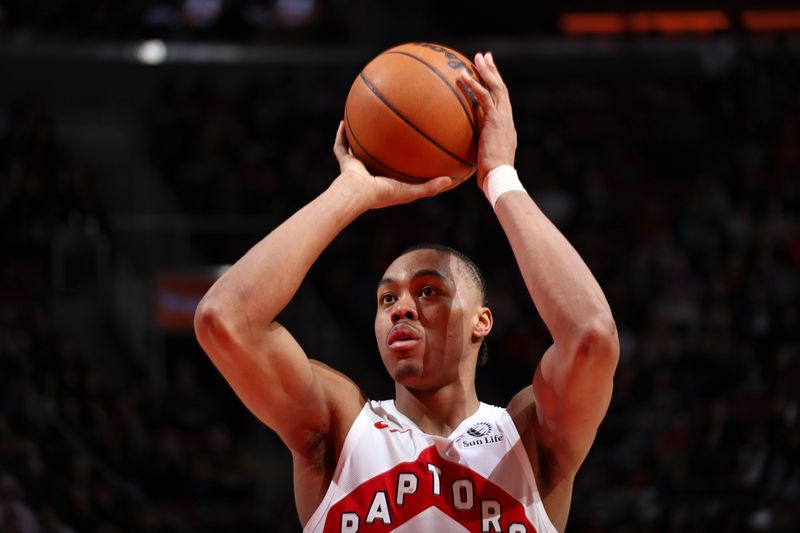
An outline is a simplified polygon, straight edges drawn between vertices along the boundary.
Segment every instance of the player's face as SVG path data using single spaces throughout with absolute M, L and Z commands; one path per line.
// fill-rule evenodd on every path
M 461 365 L 475 365 L 467 356 L 477 352 L 473 331 L 483 308 L 480 294 L 475 284 L 468 279 L 458 258 L 444 251 L 421 249 L 402 255 L 390 265 L 378 287 L 375 332 L 382 359 L 388 371 L 395 381 L 410 388 L 421 389 L 435 388 L 457 379 Z

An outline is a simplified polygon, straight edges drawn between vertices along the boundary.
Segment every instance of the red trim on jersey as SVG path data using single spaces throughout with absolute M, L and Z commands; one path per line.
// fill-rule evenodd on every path
M 374 427 L 378 429 L 386 429 L 391 427 L 387 424 L 379 421 L 380 422 L 375 422 Z M 410 427 L 402 430 L 396 429 L 389 429 L 390 434 L 391 433 L 405 433 L 410 431 Z

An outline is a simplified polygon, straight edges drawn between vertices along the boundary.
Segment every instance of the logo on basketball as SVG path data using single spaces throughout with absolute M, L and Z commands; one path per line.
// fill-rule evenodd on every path
M 355 156 L 374 173 L 412 183 L 418 183 L 440 176 L 451 176 L 455 184 L 470 177 L 477 168 L 477 149 L 479 137 L 479 124 L 482 112 L 476 97 L 460 80 L 461 72 L 466 71 L 475 79 L 479 79 L 476 68 L 468 58 L 448 47 L 430 43 L 404 43 L 382 52 L 365 65 L 354 81 L 345 104 L 344 118 L 346 139 Z

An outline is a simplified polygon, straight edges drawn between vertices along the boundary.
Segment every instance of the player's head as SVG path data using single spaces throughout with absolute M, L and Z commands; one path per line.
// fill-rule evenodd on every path
M 378 287 L 375 332 L 382 359 L 395 381 L 411 388 L 437 387 L 458 377 L 474 376 L 476 362 L 486 357 L 484 341 L 492 326 L 492 315 L 486 304 L 486 292 L 484 279 L 476 265 L 465 255 L 449 247 L 433 244 L 423 244 L 407 249 L 387 269 Z

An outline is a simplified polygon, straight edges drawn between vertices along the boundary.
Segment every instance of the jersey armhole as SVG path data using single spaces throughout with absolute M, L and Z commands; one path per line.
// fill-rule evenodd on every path
M 304 532 L 314 532 L 330 506 L 337 492 L 337 482 L 344 464 L 349 459 L 356 444 L 355 444 L 369 424 L 369 418 L 363 415 L 364 411 L 371 403 L 367 400 L 348 431 L 346 436 L 330 483 L 324 497 L 306 524 L 303 528 Z
M 521 467 L 525 477 L 531 488 L 534 500 L 534 505 L 541 516 L 546 522 L 545 527 L 550 528 L 541 533 L 558 533 L 545 509 L 542 501 L 541 496 L 532 466 L 528 457 L 524 442 L 510 414 L 506 411 L 502 420 L 505 427 L 504 431 L 514 435 L 516 440 L 511 450 Z

